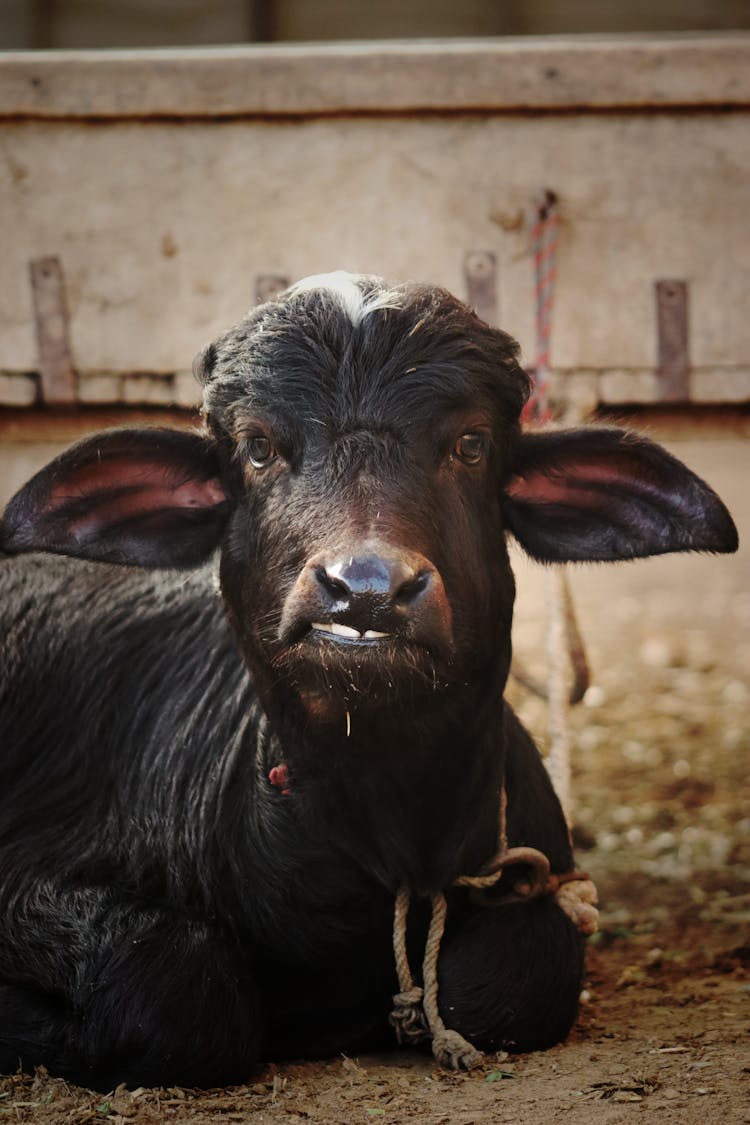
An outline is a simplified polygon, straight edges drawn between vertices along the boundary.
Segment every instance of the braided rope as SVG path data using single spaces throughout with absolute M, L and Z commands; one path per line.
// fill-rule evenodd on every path
M 389 1021 L 395 1032 L 399 1044 L 415 1045 L 430 1039 L 430 1031 L 422 1003 L 423 997 L 423 988 L 415 985 L 410 968 L 406 946 L 406 928 L 410 897 L 408 889 L 402 886 L 397 893 L 394 912 L 393 942 L 396 967 L 399 984 L 399 991 L 393 998 L 393 1008 L 389 1017 Z
M 482 1054 L 456 1030 L 446 1028 L 438 1009 L 438 984 L 437 967 L 440 945 L 444 930 L 447 907 L 445 895 L 440 893 L 432 896 L 432 914 L 427 938 L 423 965 L 424 987 L 423 1007 L 432 1038 L 432 1049 L 434 1057 L 441 1066 L 454 1070 L 470 1070 L 482 1063 Z
M 548 620 L 546 641 L 548 674 L 548 716 L 549 750 L 545 759 L 545 765 L 562 808 L 566 823 L 570 828 L 571 820 L 571 774 L 570 753 L 569 700 L 565 614 L 566 593 L 569 596 L 566 570 L 560 566 L 548 568 L 545 572 L 546 595 Z
M 550 892 L 554 894 L 558 904 L 582 934 L 589 936 L 598 930 L 599 912 L 597 908 L 598 896 L 595 884 L 586 874 L 573 872 L 563 876 L 550 876 Z

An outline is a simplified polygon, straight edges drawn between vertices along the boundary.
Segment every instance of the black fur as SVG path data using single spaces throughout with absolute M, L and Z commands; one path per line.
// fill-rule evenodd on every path
M 499 795 L 505 778 L 510 842 L 543 849 L 557 873 L 573 866 L 565 824 L 536 748 L 501 698 L 509 666 L 513 584 L 505 544 L 506 525 L 541 557 L 610 557 L 668 549 L 732 550 L 731 520 L 708 488 L 650 442 L 624 457 L 618 431 L 524 438 L 517 421 L 528 388 L 513 344 L 440 289 L 400 287 L 356 326 L 327 289 L 295 289 L 259 309 L 202 354 L 207 436 L 127 430 L 88 439 L 46 468 L 10 503 L 2 529 L 0 573 L 0 1071 L 39 1064 L 83 1084 L 217 1084 L 245 1080 L 257 1059 L 356 1051 L 390 1043 L 387 1015 L 396 983 L 391 944 L 393 894 L 404 881 L 415 894 L 408 932 L 416 967 L 428 922 L 425 896 L 480 868 L 495 852 Z M 543 1048 L 565 1036 L 575 1016 L 582 969 L 582 940 L 552 898 L 484 909 L 453 888 L 439 969 L 443 1018 L 482 1047 Z M 354 621 L 335 576 L 350 553 L 385 570 L 394 558 L 418 575 L 387 596 L 372 587 L 358 607 L 392 635 L 386 642 L 350 644 L 308 630 L 329 598 L 331 622 Z M 591 447 L 617 498 L 589 497 Z M 222 595 L 211 562 L 202 569 L 158 571 L 144 568 L 195 565 L 218 545 Z M 659 476 L 659 509 L 680 533 L 664 532 L 651 489 L 637 482 L 644 472 Z M 569 483 L 551 530 L 533 515 L 561 498 L 560 473 Z M 376 279 L 357 279 L 365 296 L 385 292 Z M 268 779 L 281 766 L 288 774 L 282 786 Z

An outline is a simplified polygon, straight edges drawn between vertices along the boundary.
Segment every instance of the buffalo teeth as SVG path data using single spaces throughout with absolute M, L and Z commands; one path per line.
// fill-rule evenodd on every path
M 360 639 L 361 633 L 357 630 L 351 627 L 334 622 L 329 623 L 312 623 L 312 629 L 326 632 L 349 639 Z
M 318 623 L 312 622 L 312 630 L 325 632 L 333 635 L 355 640 L 364 639 L 372 640 L 387 637 L 388 633 L 372 630 L 368 630 L 363 633 L 353 628 L 336 622 L 324 623 Z

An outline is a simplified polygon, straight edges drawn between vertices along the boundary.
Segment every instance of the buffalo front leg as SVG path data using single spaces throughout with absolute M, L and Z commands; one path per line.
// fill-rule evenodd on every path
M 576 1017 L 583 977 L 584 939 L 552 897 L 546 896 L 530 902 L 467 910 L 450 925 L 443 941 L 438 967 L 440 1013 L 447 1027 L 457 1030 L 480 1050 L 488 1051 L 503 1049 L 523 1051 L 545 1048 L 565 1039 Z
M 86 1086 L 108 1090 L 117 1085 L 221 1085 L 246 1080 L 260 1054 L 262 1021 L 257 989 L 245 956 L 230 938 L 203 922 L 156 909 L 119 908 L 103 912 L 87 932 L 70 930 L 68 948 L 60 947 L 53 965 L 48 958 L 37 964 L 38 984 L 27 983 L 35 971 L 28 959 L 16 981 L 0 980 L 0 1067 L 6 1071 L 43 1065 L 56 1074 Z M 37 931 L 25 952 L 29 958 L 40 935 Z

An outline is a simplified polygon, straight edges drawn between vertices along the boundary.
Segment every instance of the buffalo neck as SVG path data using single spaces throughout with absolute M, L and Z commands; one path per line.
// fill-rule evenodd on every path
M 277 733 L 276 751 L 288 769 L 288 799 L 295 803 L 302 819 L 326 825 L 332 843 L 392 890 L 403 883 L 416 893 L 428 894 L 448 887 L 459 874 L 474 874 L 495 852 L 498 839 L 498 818 L 504 766 L 502 671 L 496 668 L 480 679 L 448 689 L 416 704 L 356 711 L 334 726 L 297 721 L 288 707 L 271 720 Z

